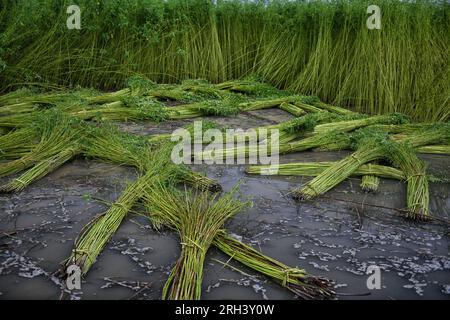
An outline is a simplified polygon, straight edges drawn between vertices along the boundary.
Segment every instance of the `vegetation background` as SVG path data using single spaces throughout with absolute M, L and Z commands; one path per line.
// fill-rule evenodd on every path
M 450 112 L 450 3 L 446 1 L 391 1 L 387 0 L 317 1 L 270 1 L 269 5 L 262 1 L 220 1 L 215 5 L 209 0 L 75 0 L 0 0 L 0 91 L 6 91 L 26 83 L 41 83 L 88 87 L 110 90 L 122 88 L 124 79 L 133 74 L 140 73 L 157 82 L 178 82 L 187 78 L 202 78 L 217 82 L 254 75 L 278 87 L 307 95 L 315 95 L 327 102 L 351 107 L 358 111 L 372 113 L 402 112 L 417 120 L 437 121 L 449 119 Z M 367 7 L 372 4 L 380 6 L 382 13 L 382 30 L 370 30 L 366 27 Z M 67 30 L 67 6 L 77 4 L 81 9 L 82 30 Z

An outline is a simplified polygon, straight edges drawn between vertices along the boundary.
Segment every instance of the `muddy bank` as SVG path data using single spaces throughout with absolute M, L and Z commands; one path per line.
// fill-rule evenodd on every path
M 242 193 L 254 200 L 254 207 L 236 216 L 226 226 L 229 231 L 267 254 L 289 265 L 302 267 L 312 274 L 325 276 L 336 281 L 337 299 L 383 299 L 426 298 L 449 299 L 450 293 L 449 227 L 440 223 L 421 224 L 408 221 L 391 210 L 372 207 L 370 205 L 399 208 L 405 207 L 405 185 L 397 181 L 382 179 L 378 193 L 368 194 L 360 190 L 360 179 L 350 179 L 322 197 L 312 202 L 297 203 L 287 195 L 291 188 L 300 186 L 310 179 L 301 177 L 249 176 L 244 173 L 244 166 L 210 166 L 201 165 L 193 168 L 219 181 L 227 191 L 240 180 Z M 0 196 L 0 299 L 20 298 L 57 299 L 61 297 L 61 283 L 53 274 L 63 260 L 69 256 L 74 241 L 84 225 L 107 208 L 107 204 L 98 201 L 110 202 L 118 198 L 126 183 L 135 179 L 133 169 L 78 158 L 36 183 L 20 194 Z M 82 285 L 82 290 L 62 297 L 77 299 L 160 299 L 162 287 L 180 251 L 177 237 L 173 232 L 153 230 L 148 220 L 137 214 L 130 214 L 92 268 Z M 224 267 L 219 261 L 227 262 L 229 258 L 212 248 L 206 258 L 203 299 L 293 299 L 293 295 L 273 282 L 238 264 L 229 262 L 240 271 Z M 207 118 L 226 126 L 247 128 L 280 122 L 290 118 L 283 111 L 265 110 L 240 115 L 230 118 Z M 450 219 L 450 187 L 448 183 L 432 183 L 430 187 L 431 209 L 433 214 Z M 163 123 L 157 126 L 150 124 L 120 124 L 124 130 L 137 134 L 167 133 L 193 120 Z M 340 159 L 347 152 L 307 152 L 287 155 L 280 159 L 285 163 L 299 161 L 326 161 Z M 430 174 L 443 175 L 450 173 L 450 157 L 425 155 Z M 380 266 L 382 290 L 367 290 L 365 271 L 369 265 Z

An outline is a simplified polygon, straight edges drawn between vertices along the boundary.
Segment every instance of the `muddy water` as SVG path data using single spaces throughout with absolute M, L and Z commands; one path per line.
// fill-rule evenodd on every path
M 226 191 L 241 181 L 241 192 L 255 202 L 253 207 L 229 221 L 226 226 L 229 231 L 264 253 L 292 266 L 299 266 L 311 273 L 335 280 L 339 299 L 415 299 L 426 298 L 449 299 L 450 293 L 449 227 L 441 223 L 420 224 L 405 220 L 394 211 L 370 206 L 375 205 L 399 208 L 405 207 L 405 185 L 399 182 L 383 179 L 378 194 L 365 194 L 359 187 L 360 179 L 350 179 L 322 197 L 312 202 L 297 203 L 288 196 L 289 190 L 302 185 L 310 179 L 301 177 L 249 176 L 244 173 L 244 166 L 202 166 L 193 168 L 219 181 Z M 78 159 L 66 165 L 17 195 L 0 195 L 0 299 L 70 299 L 160 299 L 162 287 L 180 251 L 177 237 L 173 232 L 152 230 L 147 218 L 131 213 L 101 255 L 82 284 L 81 290 L 63 294 L 61 281 L 54 274 L 61 262 L 70 255 L 74 241 L 84 225 L 108 208 L 97 199 L 111 201 L 118 198 L 126 183 L 136 178 L 132 169 L 82 159 Z M 212 247 L 208 253 L 205 265 L 203 299 L 293 299 L 295 296 L 268 279 L 236 263 L 229 263 L 240 271 L 225 267 L 217 261 L 229 261 L 227 257 Z M 245 128 L 275 123 L 289 118 L 285 113 L 274 110 L 264 110 L 226 119 L 218 118 L 214 119 L 222 125 Z M 435 215 L 450 219 L 450 186 L 444 183 L 431 183 L 431 209 Z M 155 125 L 122 123 L 122 129 L 138 134 L 170 132 L 187 121 Z M 283 156 L 281 162 L 338 160 L 345 152 L 308 152 Z M 450 160 L 448 156 L 423 156 L 432 174 L 443 175 L 450 173 Z M 381 290 L 367 289 L 367 266 L 376 265 L 381 269 Z

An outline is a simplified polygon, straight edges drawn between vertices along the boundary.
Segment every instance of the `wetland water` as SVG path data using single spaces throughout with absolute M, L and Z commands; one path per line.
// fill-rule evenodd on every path
M 349 179 L 324 196 L 310 202 L 297 203 L 287 195 L 291 188 L 300 186 L 310 179 L 305 177 L 251 176 L 244 174 L 245 166 L 197 165 L 194 169 L 218 180 L 225 190 L 230 190 L 237 182 L 241 181 L 241 192 L 255 201 L 253 207 L 230 220 L 226 225 L 227 230 L 264 253 L 292 266 L 298 266 L 315 275 L 321 275 L 336 281 L 337 299 L 416 299 L 425 298 L 450 299 L 450 287 L 449 226 L 437 222 L 424 224 L 407 221 L 390 210 L 373 207 L 369 204 L 399 208 L 405 207 L 405 185 L 397 181 L 382 179 L 378 193 L 366 194 L 359 187 L 360 179 Z M 135 178 L 133 169 L 78 158 L 18 194 L 0 196 L 0 299 L 59 299 L 61 295 L 61 282 L 53 275 L 61 262 L 70 255 L 74 241 L 84 225 L 97 215 L 106 210 L 107 205 L 97 202 L 96 198 L 112 201 L 118 198 L 125 185 Z M 172 231 L 154 231 L 146 218 L 135 214 L 130 214 L 98 259 L 82 283 L 82 289 L 62 296 L 67 299 L 160 299 L 162 288 L 170 271 L 180 252 L 177 236 Z M 229 258 L 212 247 L 206 257 L 202 299 L 294 299 L 293 294 L 253 271 L 234 262 L 230 262 L 238 271 L 223 266 L 218 260 L 226 262 Z M 232 127 L 248 128 L 287 120 L 289 116 L 278 110 L 264 110 L 226 118 L 207 119 Z M 446 183 L 430 183 L 431 210 L 434 214 L 450 220 L 450 185 Z M 186 121 L 157 124 L 120 124 L 124 130 L 138 134 L 170 133 Z M 340 159 L 346 152 L 306 152 L 281 156 L 282 164 L 297 161 L 331 161 Z M 423 155 L 430 173 L 441 176 L 450 172 L 450 156 Z M 366 269 L 370 264 L 381 267 L 381 290 L 368 290 Z

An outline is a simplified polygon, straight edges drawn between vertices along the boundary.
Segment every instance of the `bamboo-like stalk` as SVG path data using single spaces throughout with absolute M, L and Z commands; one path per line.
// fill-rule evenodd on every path
M 86 99 L 88 103 L 93 104 L 103 104 L 116 102 L 121 100 L 125 97 L 127 97 L 131 95 L 132 90 L 129 88 L 124 88 L 124 89 L 114 92 L 109 93 L 105 93 L 95 96 L 89 97 Z
M 89 223 L 76 241 L 74 250 L 63 266 L 67 267 L 72 264 L 78 265 L 81 269 L 84 276 L 86 274 L 106 244 L 118 229 L 121 223 L 133 206 L 144 196 L 146 188 L 155 183 L 167 185 L 173 185 L 179 181 L 183 172 L 179 167 L 172 163 L 169 155 L 173 145 L 167 142 L 154 149 L 142 148 L 138 140 L 138 145 L 130 145 L 124 142 L 128 141 L 134 142 L 127 139 L 128 135 L 113 137 L 108 135 L 104 137 L 106 142 L 110 141 L 113 143 L 104 150 L 99 147 L 103 145 L 102 140 L 97 140 L 91 141 L 90 150 L 93 154 L 102 150 L 110 153 L 104 157 L 115 162 L 130 164 L 134 165 L 138 169 L 141 174 L 136 181 L 128 185 L 117 201 L 104 213 Z M 114 152 L 119 152 L 119 155 L 113 155 Z M 114 132 L 115 128 L 109 128 Z
M 248 77 L 240 80 L 233 80 L 220 83 L 214 86 L 215 89 L 224 90 L 253 96 L 262 97 L 272 97 L 276 96 L 285 95 L 283 92 L 266 83 L 260 82 L 258 78 L 252 77 Z
M 85 155 L 94 158 L 120 165 L 125 165 L 137 168 L 140 172 L 144 172 L 147 164 L 151 158 L 151 150 L 150 143 L 143 137 L 136 136 L 122 132 L 115 126 L 109 125 L 105 125 L 101 127 L 91 127 L 89 131 L 86 134 L 86 138 Z
M 261 142 L 265 141 L 260 136 L 261 129 L 263 129 L 270 133 L 272 129 L 279 130 L 279 153 L 288 153 L 306 150 L 315 148 L 332 143 L 339 143 L 348 147 L 350 143 L 349 136 L 339 132 L 327 132 L 323 134 L 311 136 L 302 140 L 292 141 L 305 136 L 310 130 L 311 132 L 318 123 L 326 123 L 334 120 L 337 116 L 330 113 L 320 112 L 321 113 L 310 114 L 294 119 L 283 122 L 276 125 L 272 125 L 253 129 L 257 134 L 256 141 Z M 258 154 L 259 147 L 246 145 L 216 150 L 214 154 L 203 152 L 193 156 L 200 157 L 205 160 L 209 160 L 234 158 L 240 156 L 248 158 L 250 154 Z M 244 133 L 234 135 L 234 140 L 239 139 L 248 143 L 249 137 Z M 270 146 L 270 134 L 265 142 Z M 267 151 L 267 155 L 271 154 L 270 147 Z
M 33 123 L 34 119 L 34 114 L 30 113 L 24 113 L 22 114 L 16 114 L 0 117 L 0 127 L 13 128 L 21 128 L 26 127 Z
M 296 100 L 298 101 L 294 101 L 293 104 L 303 110 L 308 113 L 315 113 L 328 112 L 328 111 L 312 105 L 304 103 L 305 102 L 300 101 Z
M 155 122 L 165 121 L 168 117 L 167 108 L 159 102 L 146 97 L 139 97 L 131 96 L 117 101 L 107 103 L 100 106 L 89 106 L 91 107 L 72 110 L 67 111 L 72 115 L 78 117 L 84 120 L 92 120 L 127 121 L 151 120 Z
M 378 189 L 380 183 L 380 179 L 378 176 L 371 174 L 367 175 L 362 175 L 360 186 L 363 191 L 370 192 L 376 192 Z M 374 164 L 367 164 L 367 165 L 370 169 Z
M 12 131 L 0 137 L 0 159 L 12 159 L 19 158 L 32 150 L 37 134 L 33 128 L 29 127 L 30 128 L 24 128 Z
M 180 88 L 184 91 L 191 92 L 195 94 L 203 97 L 214 98 L 220 99 L 225 97 L 228 93 L 223 91 L 217 86 L 211 84 L 207 81 L 203 80 L 186 80 L 182 82 Z
M 301 199 L 310 199 L 326 192 L 354 173 L 360 166 L 368 162 L 384 158 L 390 160 L 404 172 L 408 184 L 407 193 L 407 205 L 411 213 L 406 216 L 418 219 L 427 219 L 429 216 L 428 201 L 429 203 L 428 185 L 428 181 L 423 163 L 415 154 L 412 147 L 449 140 L 450 133 L 446 124 L 424 132 L 420 132 L 405 139 L 401 143 L 387 140 L 381 135 L 375 131 L 360 131 L 360 137 L 355 137 L 357 147 L 357 151 L 325 170 L 302 188 L 293 190 L 294 197 Z
M 350 145 L 350 141 L 349 136 L 342 132 L 336 131 L 328 131 L 323 133 L 313 135 L 302 140 L 295 141 L 284 144 L 280 144 L 279 149 L 280 154 L 284 154 L 298 152 L 318 148 L 332 144 L 339 143 L 341 146 Z
M 23 102 L 21 103 L 13 104 L 0 107 L 0 116 L 16 115 L 26 113 L 30 113 L 34 111 L 38 110 L 38 106 L 36 104 L 27 102 Z
M 225 99 L 223 100 L 211 100 L 200 102 L 196 102 L 191 104 L 179 106 L 167 109 L 169 119 L 174 120 L 185 119 L 206 116 L 228 116 L 237 114 L 240 110 L 238 106 L 237 102 L 232 99 Z
M 405 134 L 395 135 L 391 138 L 396 141 L 403 142 L 415 148 L 430 145 L 438 144 L 442 144 L 446 145 L 450 144 L 450 123 L 437 123 L 431 126 L 427 125 L 423 129 L 419 129 L 409 134 L 403 135 Z
M 277 175 L 302 176 L 310 176 L 314 177 L 322 173 L 327 169 L 336 165 L 338 162 L 301 162 L 299 163 L 280 164 L 277 168 Z M 374 176 L 384 178 L 400 180 L 406 180 L 405 174 L 401 170 L 391 167 L 373 164 L 366 164 L 358 167 L 352 174 L 352 176 Z M 246 169 L 246 173 L 251 174 L 260 174 L 266 172 L 271 166 L 250 166 Z
M 243 111 L 253 111 L 257 110 L 268 109 L 278 107 L 282 104 L 285 103 L 289 103 L 297 99 L 296 96 L 287 96 L 289 97 L 284 97 L 272 99 L 266 99 L 262 100 L 239 104 L 239 108 Z
M 407 199 L 406 199 L 408 211 L 406 216 L 420 220 L 425 220 L 429 218 L 429 196 L 428 179 L 426 175 L 425 166 L 422 160 L 419 159 L 410 145 L 403 143 L 392 143 L 389 147 L 388 156 L 391 161 L 405 173 L 407 185 Z
M 195 195 L 188 192 L 181 194 L 170 192 L 163 188 L 154 189 L 147 189 L 146 198 L 149 204 L 151 214 L 162 221 L 176 227 L 179 232 L 182 246 L 181 254 L 170 275 L 163 289 L 163 299 L 177 299 L 185 300 L 200 299 L 203 274 L 203 266 L 205 255 L 213 240 L 225 221 L 244 208 L 247 204 L 233 199 L 233 191 L 217 199 L 205 192 Z

